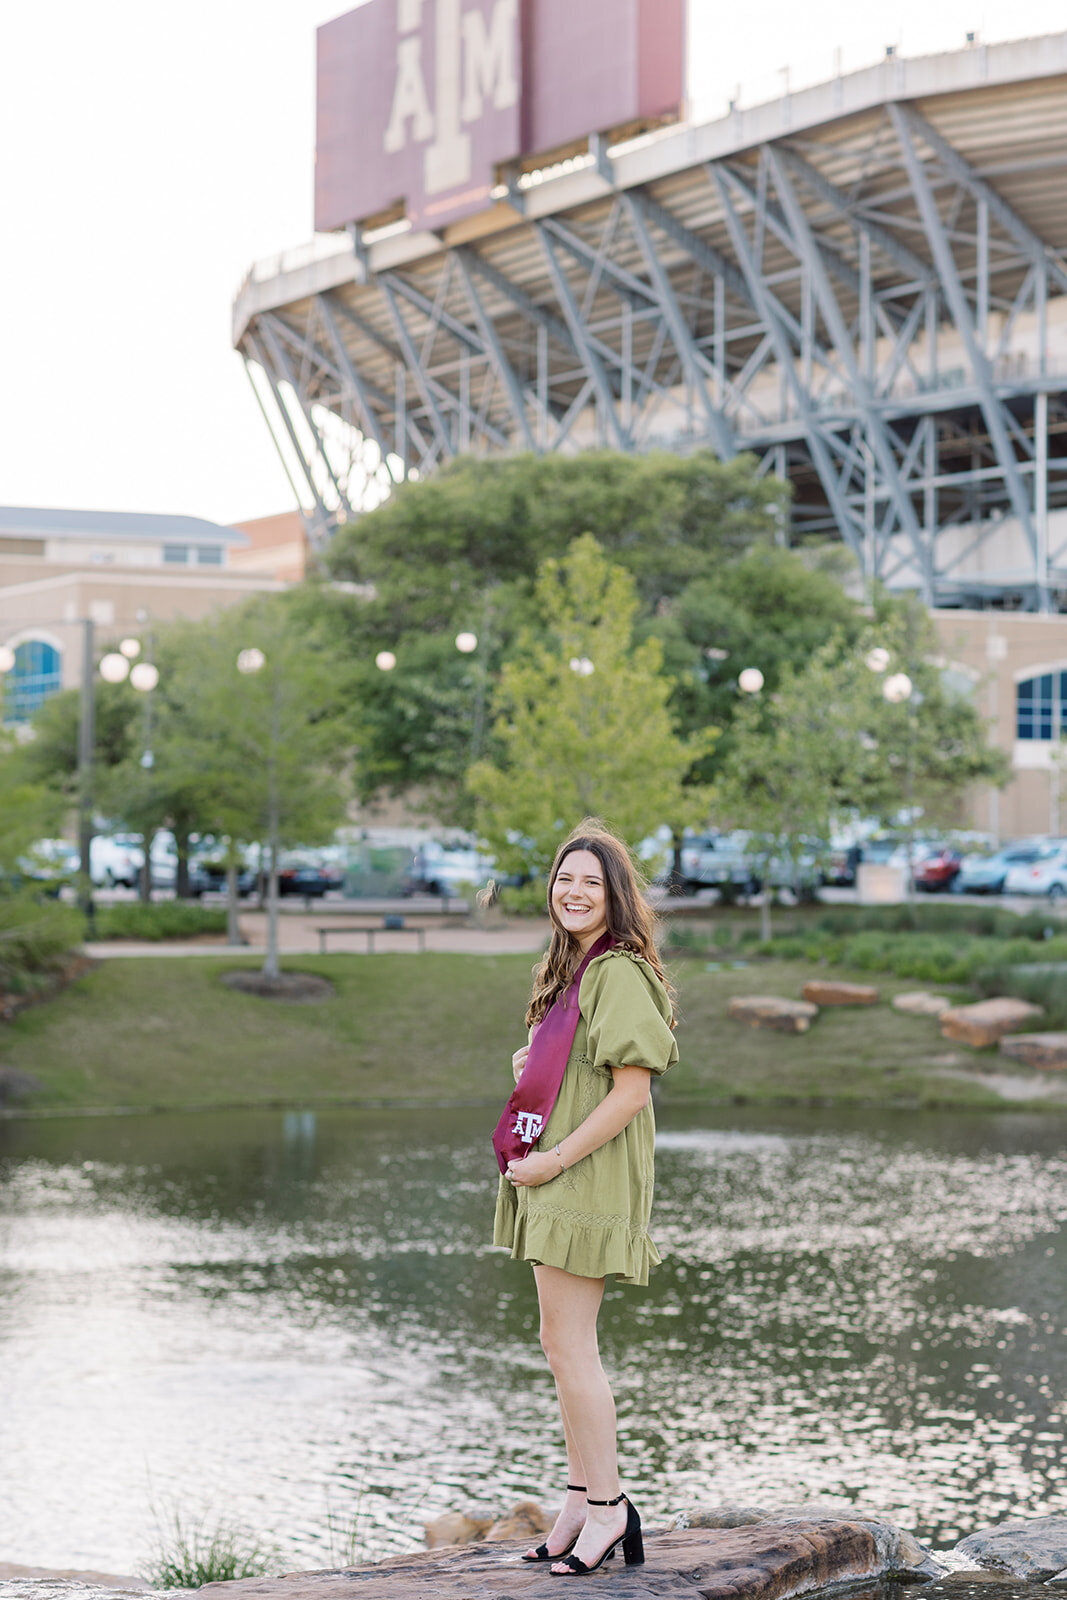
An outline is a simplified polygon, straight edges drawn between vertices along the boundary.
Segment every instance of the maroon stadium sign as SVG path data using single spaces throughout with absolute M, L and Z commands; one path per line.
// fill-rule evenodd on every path
M 384 215 L 401 206 L 415 227 L 438 228 L 488 205 L 496 168 L 524 156 L 551 150 L 591 133 L 676 116 L 683 94 L 684 0 L 372 0 L 319 28 L 315 226 L 325 231 Z

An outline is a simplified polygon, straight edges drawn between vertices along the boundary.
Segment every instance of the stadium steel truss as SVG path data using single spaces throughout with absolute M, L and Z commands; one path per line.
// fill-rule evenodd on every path
M 793 486 L 791 540 L 839 534 L 870 579 L 917 590 L 929 604 L 1067 609 L 1067 34 L 919 59 L 897 59 L 699 127 L 683 126 L 612 148 L 595 139 L 584 157 L 538 173 L 503 173 L 494 207 L 438 236 L 396 227 L 330 237 L 329 253 L 257 265 L 235 303 L 234 343 L 241 352 L 317 543 L 393 482 L 467 452 L 709 448 L 726 460 L 745 450 Z

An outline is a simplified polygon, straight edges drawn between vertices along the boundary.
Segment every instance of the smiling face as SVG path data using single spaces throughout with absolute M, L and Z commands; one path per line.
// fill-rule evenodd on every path
M 560 926 L 577 939 L 583 955 L 607 929 L 607 900 L 604 868 L 596 855 L 589 850 L 577 849 L 568 853 L 561 862 L 552 886 L 551 903 L 554 915 Z

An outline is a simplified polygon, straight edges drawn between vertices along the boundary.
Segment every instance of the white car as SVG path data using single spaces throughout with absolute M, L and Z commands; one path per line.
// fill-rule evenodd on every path
M 1061 841 L 1048 844 L 1039 851 L 1036 859 L 1026 864 L 1018 864 L 1009 868 L 1004 883 L 1004 894 L 1024 894 L 1044 896 L 1053 901 L 1061 901 L 1067 894 L 1067 843 Z
M 144 859 L 143 843 L 139 836 L 124 833 L 112 835 L 100 834 L 92 838 L 90 861 L 92 881 L 96 886 L 137 888 Z M 152 882 L 154 888 L 173 888 L 176 882 L 177 856 L 173 835 L 163 829 L 154 836 L 151 849 Z

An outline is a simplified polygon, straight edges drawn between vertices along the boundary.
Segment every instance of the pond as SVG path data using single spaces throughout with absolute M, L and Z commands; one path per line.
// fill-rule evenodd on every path
M 134 1571 L 152 1551 L 157 1523 L 227 1520 L 278 1547 L 280 1570 L 346 1564 L 418 1546 L 426 1519 L 477 1502 L 501 1509 L 528 1495 L 553 1505 L 565 1477 L 552 1388 L 537 1341 L 533 1274 L 487 1244 L 496 1185 L 488 1136 L 495 1113 L 466 1111 L 245 1112 L 0 1123 L 0 1499 L 6 1524 L 0 1558 L 26 1564 Z M 989 1115 L 686 1108 L 660 1108 L 654 1234 L 666 1258 L 647 1290 L 610 1286 L 601 1319 L 604 1360 L 616 1383 L 625 1484 L 649 1523 L 683 1507 L 728 1501 L 778 1505 L 831 1495 L 880 1508 L 939 1548 L 994 1520 L 1063 1510 L 1065 1487 L 1067 1123 L 1023 1113 Z

